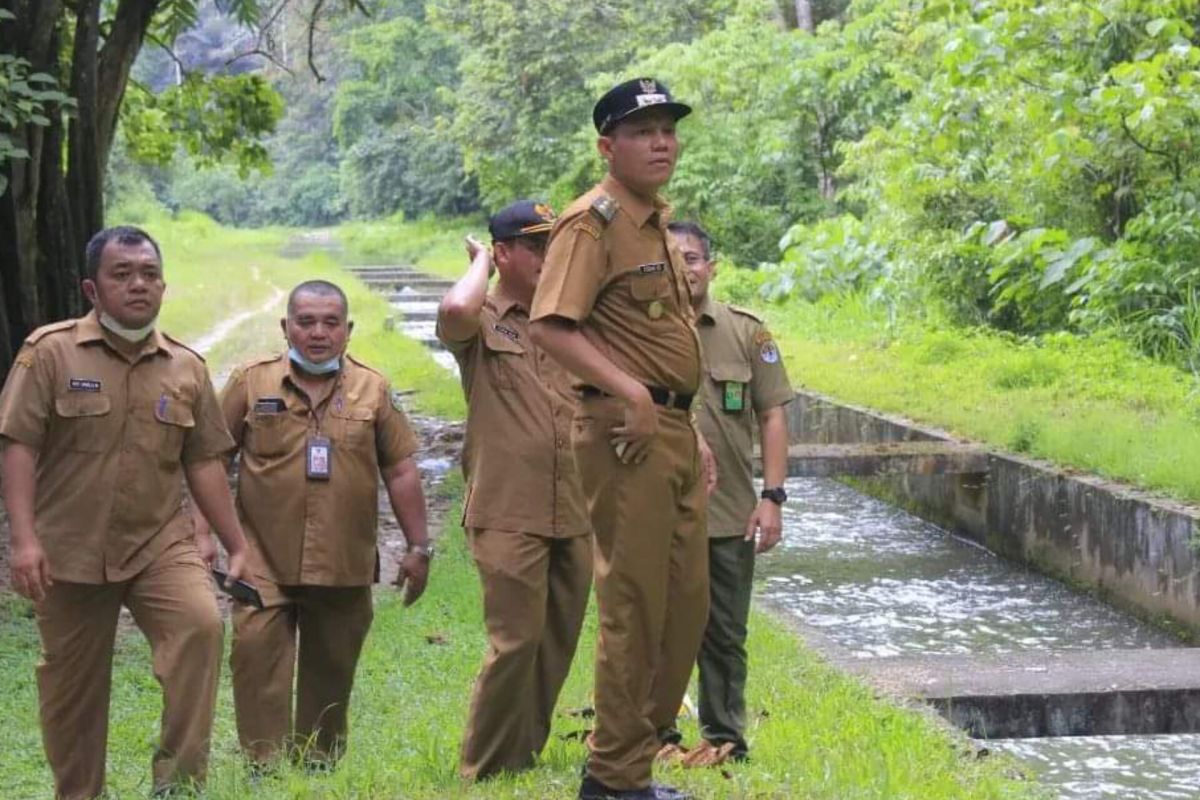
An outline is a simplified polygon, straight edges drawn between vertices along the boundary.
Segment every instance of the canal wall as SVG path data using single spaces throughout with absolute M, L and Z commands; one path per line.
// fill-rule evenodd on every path
M 1170 623 L 1192 638 L 1200 637 L 1200 560 L 1192 542 L 1200 531 L 1200 510 L 1092 476 L 1073 473 L 1049 464 L 1004 453 L 988 452 L 986 473 L 923 475 L 907 474 L 855 480 L 856 486 L 901 505 L 921 517 L 983 545 L 995 553 L 1089 591 L 1144 618 Z M 899 418 L 844 404 L 812 392 L 800 392 L 789 408 L 792 444 L 874 443 L 904 441 L 963 441 L 946 433 Z

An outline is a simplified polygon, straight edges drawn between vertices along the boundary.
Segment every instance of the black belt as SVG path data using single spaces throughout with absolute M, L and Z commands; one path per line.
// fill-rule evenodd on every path
M 658 405 L 669 408 L 674 408 L 680 410 L 689 410 L 695 395 L 678 393 L 659 386 L 646 386 L 653 402 Z M 582 397 L 607 397 L 611 395 L 594 386 L 586 385 L 581 387 Z

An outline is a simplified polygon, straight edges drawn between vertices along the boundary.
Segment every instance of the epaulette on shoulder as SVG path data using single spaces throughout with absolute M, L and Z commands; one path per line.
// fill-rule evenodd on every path
M 48 335 L 53 333 L 73 330 L 79 321 L 75 319 L 71 319 L 45 325 L 38 328 L 31 332 L 25 339 L 25 344 L 33 345 Z
M 251 359 L 241 364 L 238 368 L 243 370 L 262 365 L 274 363 L 280 360 L 283 354 L 277 353 L 272 354 L 265 354 Z
M 599 194 L 592 202 L 589 208 L 590 212 L 598 218 L 606 225 L 612 222 L 616 215 L 619 209 L 619 205 L 617 201 L 605 194 Z
M 748 309 L 730 304 L 728 306 L 731 311 L 738 314 L 749 318 L 759 323 L 763 323 L 765 321 L 757 313 Z
M 359 367 L 373 373 L 386 380 L 386 376 L 377 369 L 365 363 L 351 354 L 346 353 L 345 358 Z
M 203 355 L 193 348 L 180 340 L 164 332 L 161 332 L 164 339 L 196 356 L 201 362 L 205 362 Z

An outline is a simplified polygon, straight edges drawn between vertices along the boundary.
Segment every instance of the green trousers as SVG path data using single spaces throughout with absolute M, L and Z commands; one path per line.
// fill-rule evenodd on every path
M 735 536 L 709 539 L 710 613 L 698 658 L 699 676 L 699 715 L 702 737 L 717 744 L 731 742 L 735 744 L 735 754 L 745 754 L 747 747 L 744 737 L 746 717 L 744 696 L 747 676 L 747 624 L 752 592 L 755 557 L 754 542 Z
M 710 608 L 703 640 L 697 659 L 699 670 L 699 715 L 702 737 L 716 744 L 735 743 L 734 755 L 746 755 L 747 749 L 744 734 L 746 722 L 744 694 L 747 676 L 747 655 L 745 647 L 755 559 L 754 543 L 735 537 L 709 538 Z M 683 734 L 672 724 L 658 730 L 659 742 L 681 744 Z

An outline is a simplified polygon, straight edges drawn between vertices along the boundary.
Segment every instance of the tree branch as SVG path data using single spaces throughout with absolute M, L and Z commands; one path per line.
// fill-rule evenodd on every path
M 1127 124 L 1124 116 L 1120 116 L 1120 123 L 1123 131 L 1127 138 L 1137 147 L 1148 154 L 1155 155 L 1167 159 L 1171 165 L 1175 180 L 1178 181 L 1181 177 L 1181 170 L 1177 155 L 1168 151 L 1153 148 L 1139 141 Z
M 314 56 L 314 41 L 315 31 L 320 12 L 326 0 L 316 0 L 310 16 L 307 32 L 307 59 L 309 67 L 311 71 L 318 83 L 323 83 L 326 79 L 319 71 L 315 63 Z

